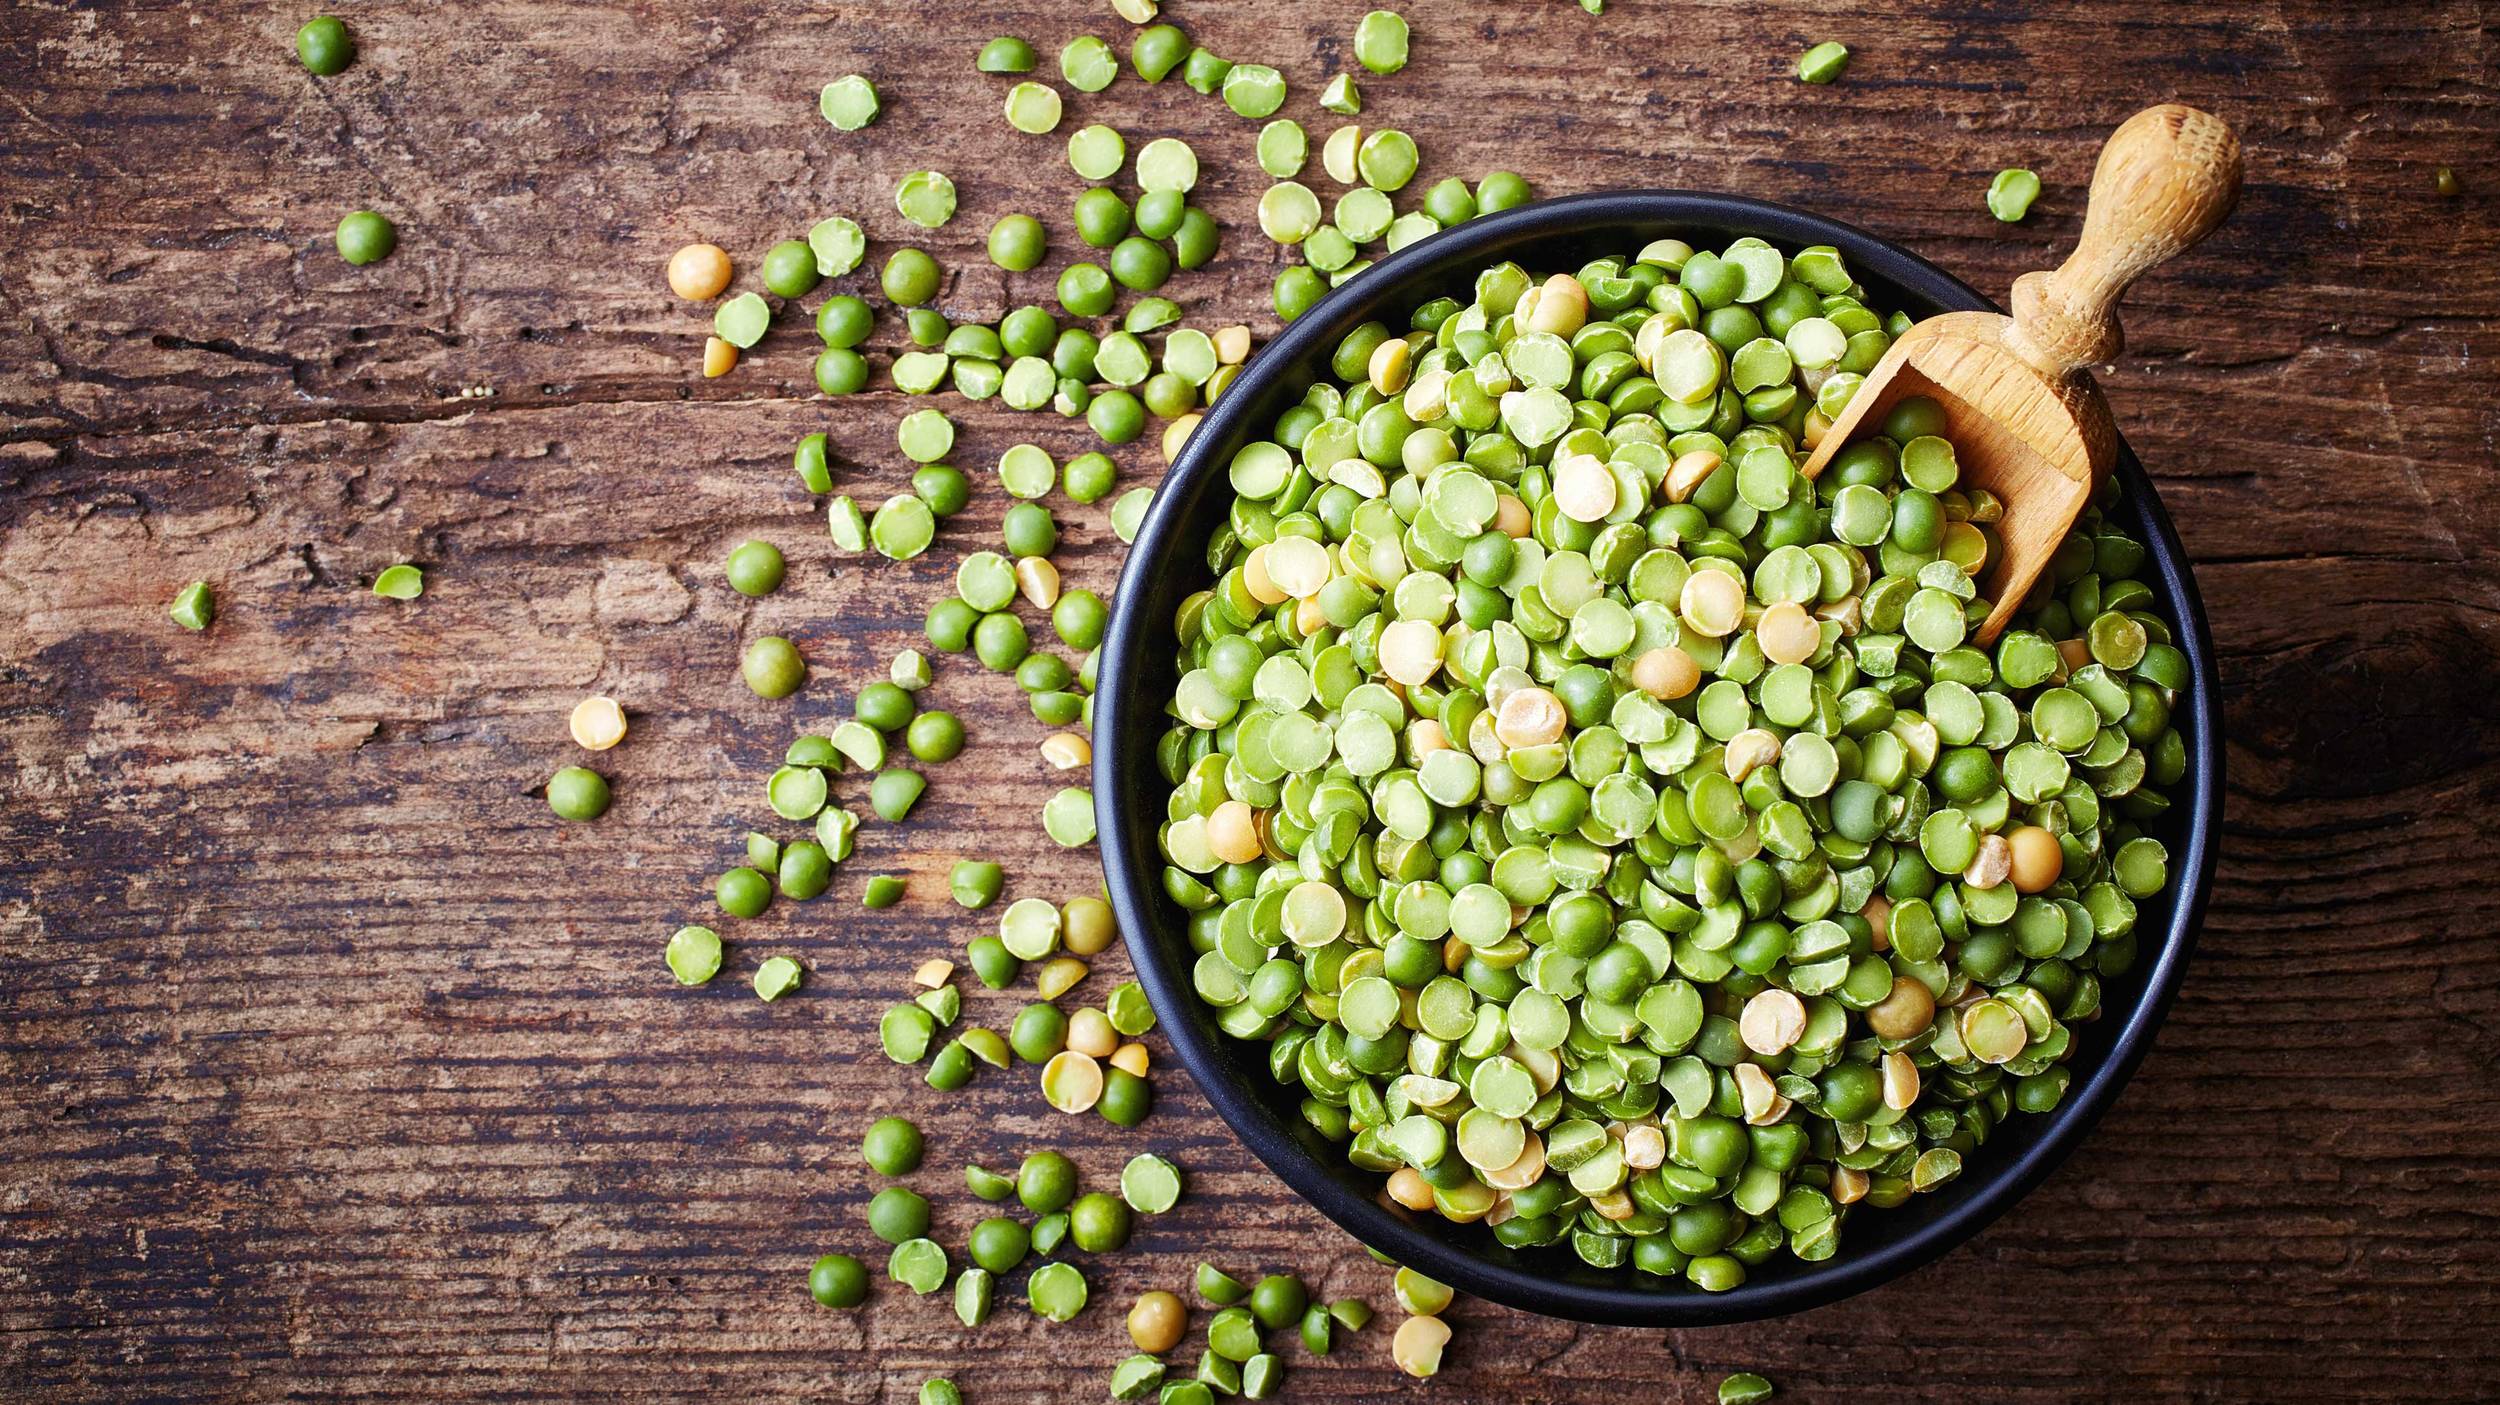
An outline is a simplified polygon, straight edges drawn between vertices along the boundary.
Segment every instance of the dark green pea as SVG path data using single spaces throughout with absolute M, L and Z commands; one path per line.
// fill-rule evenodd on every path
M 896 251 L 886 262 L 880 276 L 880 287 L 887 298 L 899 306 L 908 307 L 924 304 L 937 294 L 941 280 L 940 268 L 935 259 L 921 250 L 907 247 Z
M 872 1233 L 888 1244 L 898 1244 L 926 1236 L 931 1222 L 930 1206 L 926 1199 L 905 1187 L 891 1186 L 877 1192 L 867 1206 L 867 1219 Z
M 1052 609 L 1052 626 L 1063 642 L 1073 649 L 1089 650 L 1099 646 L 1107 626 L 1108 608 L 1097 594 L 1080 588 L 1066 591 Z
M 801 240 L 785 240 L 771 246 L 761 263 L 761 278 L 768 291 L 782 298 L 800 298 L 813 291 L 821 280 L 821 272 L 813 249 Z
M 390 220 L 375 211 L 360 210 L 343 217 L 336 228 L 335 245 L 340 255 L 348 264 L 360 266 L 377 262 L 395 251 L 397 230 Z
M 1308 1290 L 1300 1279 L 1292 1275 L 1271 1275 L 1260 1280 L 1251 1291 L 1249 1302 L 1251 1312 L 1261 1325 L 1270 1330 L 1278 1330 L 1298 1323 L 1309 1305 Z
M 1037 56 L 1031 45 L 1020 37 L 1000 36 L 989 41 L 979 52 L 976 61 L 977 71 L 993 74 L 1019 74 L 1032 71 L 1037 65 Z
M 1002 521 L 1002 536 L 1009 553 L 1018 558 L 1047 556 L 1056 548 L 1059 538 L 1055 520 L 1047 508 L 1038 502 L 1021 501 L 1007 509 Z
M 718 906 L 726 913 L 734 917 L 750 919 L 760 916 L 769 905 L 772 894 L 772 882 L 756 869 L 740 866 L 726 871 L 716 880 L 715 895 Z
M 1211 95 L 1217 92 L 1234 65 L 1202 47 L 1193 47 L 1184 64 L 1183 77 L 1185 84 L 1202 95 Z
M 956 902 L 964 908 L 977 910 L 986 908 L 995 902 L 1003 887 L 1003 867 L 997 863 L 988 861 L 965 860 L 955 863 L 950 875 L 950 892 Z
M 1112 277 L 1123 286 L 1136 291 L 1153 291 L 1167 282 L 1173 270 L 1172 256 L 1158 242 L 1133 234 L 1118 241 L 1108 258 Z
M 1326 1306 L 1314 1304 L 1303 1315 L 1298 1333 L 1306 1351 L 1315 1356 L 1326 1356 L 1332 1348 L 1334 1323 Z
M 840 1254 L 826 1254 L 814 1262 L 808 1276 L 808 1291 L 819 1305 L 834 1309 L 854 1309 L 866 1300 L 870 1288 L 867 1270 L 857 1258 Z
M 968 1255 L 978 1266 L 992 1273 L 1004 1274 L 1018 1266 L 1030 1252 L 1031 1240 L 1029 1230 L 1019 1222 L 1003 1217 L 992 1217 L 980 1221 L 969 1234 L 967 1249 Z
M 1008 1038 L 1010 1046 L 1018 1057 L 1032 1063 L 1043 1063 L 1065 1048 L 1067 1018 L 1057 1007 L 1044 1002 L 1034 1002 L 1019 1012 L 1011 1024 Z M 1039 1209 L 1059 1208 L 1054 1205 Z
M 1037 1215 L 1046 1215 L 1067 1208 L 1076 1196 L 1078 1173 L 1073 1161 L 1061 1153 L 1046 1150 L 1028 1154 L 1021 1163 L 1016 1178 L 1016 1195 L 1026 1209 Z
M 982 617 L 972 633 L 972 650 L 983 665 L 996 672 L 1009 672 L 1022 662 L 1030 649 L 1025 627 L 1020 619 L 1011 613 L 1001 611 Z
M 869 363 L 858 352 L 843 348 L 827 348 L 816 357 L 813 370 L 815 382 L 820 392 L 829 396 L 841 396 L 857 393 L 866 387 L 870 373 Z
M 1096 358 L 1100 342 L 1090 331 L 1080 327 L 1072 327 L 1061 331 L 1053 347 L 1050 358 L 1055 372 L 1059 377 L 1083 381 L 1091 380 L 1096 372 Z
M 866 300 L 848 294 L 840 294 L 827 299 L 819 309 L 816 321 L 817 334 L 827 347 L 852 348 L 864 342 L 873 331 L 874 313 Z
M 810 433 L 798 441 L 794 454 L 794 470 L 808 492 L 818 494 L 831 492 L 833 486 L 828 451 L 828 437 L 822 433 Z
M 1152 1100 L 1151 1085 L 1147 1079 L 1117 1067 L 1107 1067 L 1104 1088 L 1096 1104 L 1096 1111 L 1108 1121 L 1125 1128 L 1140 1125 L 1150 1111 Z
M 1479 181 L 1475 194 L 1478 213 L 1490 214 L 1524 204 L 1534 198 L 1528 182 L 1517 174 L 1506 171 L 1496 171 L 1488 174 Z
M 1198 388 L 1179 374 L 1166 371 L 1151 376 L 1140 389 L 1140 397 L 1147 411 L 1161 418 L 1172 419 L 1188 413 L 1198 407 Z
M 931 605 L 924 618 L 924 635 L 933 646 L 944 652 L 959 653 L 969 647 L 974 630 L 981 618 L 981 612 L 959 598 L 947 596 Z
M 1137 75 L 1149 83 L 1159 83 L 1186 62 L 1192 47 L 1184 32 L 1167 22 L 1141 28 L 1132 41 L 1131 64 Z
M 928 506 L 933 514 L 941 518 L 949 517 L 962 511 L 969 505 L 971 490 L 967 476 L 951 465 L 929 463 L 915 470 L 911 479 L 914 494 Z
M 1047 237 L 1043 225 L 1031 215 L 1011 214 L 1002 217 L 993 225 L 987 240 L 988 256 L 997 267 L 1010 271 L 1027 271 L 1042 263 L 1047 247 Z
M 1008 951 L 1002 940 L 992 934 L 973 938 L 967 945 L 967 958 L 977 977 L 985 987 L 994 990 L 1005 989 L 1014 983 L 1021 971 L 1021 961 Z
M 926 788 L 925 778 L 910 769 L 891 768 L 879 772 L 870 785 L 870 808 L 882 819 L 890 823 L 901 823 L 918 802 Z
M 874 910 L 881 910 L 899 903 L 906 894 L 907 880 L 893 875 L 877 875 L 868 879 L 863 888 L 862 907 Z
M 331 16 L 317 16 L 303 25 L 296 35 L 296 50 L 302 66 L 316 77 L 334 76 L 348 68 L 355 55 L 353 39 L 343 22 Z
M 1072 671 L 1064 661 L 1051 654 L 1035 652 L 1028 655 L 1016 668 L 1015 675 L 1018 686 L 1028 693 L 1062 691 L 1072 679 Z
M 1002 351 L 1012 357 L 1048 356 L 1058 333 L 1055 318 L 1044 308 L 1028 305 L 1010 311 L 1000 322 L 998 330 Z
M 1091 248 L 1110 249 L 1130 233 L 1133 218 L 1130 206 L 1114 189 L 1096 185 L 1084 191 L 1076 199 L 1073 206 L 1073 222 L 1080 239 Z
M 781 850 L 777 867 L 777 885 L 782 895 L 795 901 L 807 901 L 819 896 L 830 887 L 833 866 L 826 850 L 814 841 L 795 841 Z
M 1113 388 L 1095 397 L 1085 413 L 1088 424 L 1106 444 L 1123 444 L 1135 441 L 1144 431 L 1146 415 L 1144 407 L 1134 395 L 1123 389 Z
M 1478 200 L 1462 180 L 1452 176 L 1434 185 L 1424 196 L 1423 209 L 1445 228 L 1473 218 L 1478 213 Z
M 1132 1217 L 1127 1205 L 1114 1196 L 1100 1192 L 1093 1192 L 1079 1197 L 1068 1206 L 1070 1238 L 1078 1249 L 1092 1253 L 1113 1252 L 1124 1246 L 1130 1236 Z
M 909 724 L 916 709 L 910 692 L 891 682 L 880 680 L 862 688 L 854 703 L 855 717 L 881 732 L 891 733 L 902 729 Z
M 945 762 L 960 754 L 965 744 L 965 728 L 953 714 L 942 711 L 929 711 L 912 718 L 906 733 L 906 747 L 916 759 L 932 764 Z
M 1151 239 L 1169 239 L 1177 233 L 1185 217 L 1187 205 L 1185 192 L 1170 190 L 1159 190 L 1142 193 L 1134 208 L 1134 226 L 1137 233 Z
M 932 308 L 918 307 L 906 311 L 906 333 L 915 345 L 925 349 L 939 347 L 945 342 L 951 327 L 943 314 Z
M 598 819 L 610 805 L 609 783 L 597 772 L 578 766 L 568 766 L 554 773 L 546 784 L 545 793 L 551 810 L 560 818 L 570 821 L 586 821 Z
M 1100 266 L 1089 262 L 1072 264 L 1060 274 L 1056 289 L 1057 300 L 1070 314 L 1081 317 L 1097 317 L 1109 312 L 1116 301 L 1117 289 L 1109 273 Z
M 1843 1062 L 1826 1069 L 1820 1076 L 1818 1082 L 1822 1095 L 1824 1114 L 1837 1121 L 1851 1122 L 1862 1121 L 1882 1106 L 1882 1077 L 1875 1067 L 1865 1063 Z
M 1178 267 L 1184 270 L 1196 269 L 1211 261 L 1219 251 L 1221 236 L 1220 229 L 1210 214 L 1200 208 L 1190 205 L 1172 235 L 1174 257 Z
M 1329 291 L 1325 278 L 1311 269 L 1301 265 L 1291 265 L 1279 271 L 1275 278 L 1272 293 L 1273 306 L 1280 319 L 1287 322 L 1293 321 L 1317 304 Z
M 1063 489 L 1072 500 L 1082 504 L 1090 504 L 1104 497 L 1116 483 L 1117 469 L 1113 460 L 1098 451 L 1091 451 L 1070 460 L 1063 470 Z
M 900 1117 L 889 1116 L 878 1119 L 870 1125 L 863 1137 L 862 1150 L 863 1158 L 872 1169 L 886 1176 L 906 1175 L 919 1168 L 926 1146 L 922 1134 L 914 1124 Z

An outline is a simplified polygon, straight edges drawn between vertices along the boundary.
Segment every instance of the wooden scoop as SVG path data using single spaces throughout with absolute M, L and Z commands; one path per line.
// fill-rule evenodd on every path
M 2096 164 L 2083 233 L 2075 250 L 2055 273 L 2026 273 L 2012 287 L 2013 316 L 1961 311 L 1920 321 L 1895 341 L 1801 469 L 1812 479 L 1843 445 L 1878 426 L 1894 405 L 1907 397 L 1929 396 L 1941 406 L 1964 488 L 1987 490 L 2004 504 L 1997 559 L 1987 564 L 1981 592 L 1995 603 L 1976 635 L 1982 645 L 1995 641 L 2077 519 L 2115 459 L 2116 431 L 2102 393 L 2085 368 L 2111 360 L 2123 346 L 2115 306 L 2135 278 L 2201 240 L 2230 212 L 2240 190 L 2241 166 L 2237 136 L 2223 120 L 2183 105 L 2165 104 L 2137 113 L 2111 134 Z

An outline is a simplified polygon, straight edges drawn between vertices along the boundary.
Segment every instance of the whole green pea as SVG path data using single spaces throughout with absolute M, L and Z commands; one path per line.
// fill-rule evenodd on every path
M 1271 1275 L 1260 1280 L 1252 1290 L 1249 1301 L 1251 1311 L 1264 1328 L 1278 1330 L 1298 1322 L 1308 1306 L 1308 1290 L 1300 1279 L 1292 1275 Z
M 959 755 L 965 744 L 965 730 L 962 723 L 952 713 L 932 710 L 912 718 L 906 733 L 906 747 L 916 759 L 930 763 L 942 763 Z
M 925 304 L 937 294 L 941 280 L 940 268 L 935 259 L 921 250 L 906 247 L 898 250 L 889 257 L 881 272 L 880 286 L 886 297 L 899 306 L 910 307 Z
M 325 15 L 313 18 L 301 27 L 296 36 L 296 48 L 300 63 L 308 72 L 321 77 L 333 76 L 347 69 L 356 54 L 353 39 L 345 25 L 337 18 Z
M 812 292 L 821 280 L 821 272 L 813 249 L 803 241 L 793 239 L 778 242 L 768 250 L 761 264 L 761 278 L 769 292 L 784 298 L 798 298 Z
M 568 766 L 555 773 L 546 784 L 546 796 L 551 809 L 560 818 L 571 821 L 594 821 L 605 812 L 610 802 L 610 788 L 608 782 L 596 772 L 584 767 Z
M 933 603 L 924 617 L 924 635 L 936 649 L 950 653 L 959 653 L 970 647 L 976 627 L 983 618 L 980 611 L 960 598 L 950 596 Z
M 874 312 L 866 301 L 853 295 L 839 294 L 827 299 L 819 309 L 816 321 L 817 334 L 826 346 L 845 349 L 855 347 L 866 340 L 873 330 Z
M 1002 217 L 993 225 L 987 241 L 988 256 L 997 267 L 1009 271 L 1027 271 L 1039 265 L 1046 253 L 1047 239 L 1044 228 L 1036 218 L 1023 214 L 1011 214 Z
M 863 1158 L 872 1169 L 886 1176 L 904 1176 L 917 1169 L 923 1158 L 925 1143 L 922 1133 L 914 1124 L 900 1117 L 890 1116 L 878 1119 L 870 1125 L 863 1136 L 862 1149 Z
M 740 866 L 726 871 L 715 881 L 715 901 L 725 913 L 743 919 L 759 917 L 769 904 L 772 894 L 772 883 L 764 874 L 751 867 Z
M 1074 1163 L 1066 1156 L 1055 1151 L 1039 1151 L 1027 1155 L 1020 1165 L 1016 1179 L 1016 1194 L 1026 1209 L 1037 1215 L 1046 1215 L 1066 1208 L 1075 1197 L 1078 1173 Z M 1021 1047 L 1017 1047 L 1018 1057 L 1029 1057 Z
M 931 1222 L 930 1206 L 925 1198 L 905 1187 L 889 1186 L 872 1197 L 867 1209 L 867 1217 L 872 1233 L 889 1244 L 898 1244 L 926 1236 Z
M 752 691 L 759 697 L 777 699 L 789 696 L 805 682 L 806 666 L 796 646 L 784 636 L 769 635 L 757 638 L 747 646 L 742 659 L 742 676 Z
M 828 347 L 817 356 L 813 372 L 818 391 L 829 396 L 841 396 L 857 393 L 866 387 L 870 373 L 869 363 L 858 352 L 846 348 Z
M 1101 643 L 1107 625 L 1108 609 L 1098 595 L 1089 590 L 1078 588 L 1065 591 L 1052 609 L 1053 628 L 1065 644 L 1077 650 L 1091 650 Z
M 358 210 L 341 219 L 334 234 L 338 254 L 349 264 L 361 266 L 376 262 L 390 255 L 396 248 L 396 228 L 389 219 L 372 210 Z
M 983 616 L 973 630 L 971 640 L 973 651 L 982 664 L 996 672 L 1009 672 L 1019 665 L 1030 650 L 1026 628 L 1017 616 L 1003 611 Z
M 906 728 L 913 716 L 915 705 L 909 692 L 889 681 L 880 680 L 869 684 L 861 689 L 854 703 L 854 712 L 858 719 L 881 732 L 889 734 Z
M 1132 1221 L 1131 1212 L 1124 1202 L 1107 1193 L 1093 1192 L 1079 1197 L 1069 1205 L 1070 1238 L 1080 1250 L 1096 1253 L 1116 1251 L 1125 1245 L 1130 1235 Z
M 782 553 L 770 543 L 751 539 L 735 548 L 726 560 L 725 572 L 730 585 L 741 594 L 751 597 L 769 595 L 781 585 L 785 577 L 786 566 Z
M 808 1276 L 809 1293 L 819 1305 L 834 1309 L 850 1309 L 861 1305 L 868 1295 L 869 1281 L 865 1268 L 859 1260 L 849 1255 L 826 1254 L 814 1262 Z

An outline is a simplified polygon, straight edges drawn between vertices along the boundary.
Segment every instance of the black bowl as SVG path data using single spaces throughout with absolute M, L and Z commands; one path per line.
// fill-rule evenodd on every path
M 1594 1323 L 1671 1327 L 1750 1321 L 1811 1308 L 1877 1286 L 1935 1259 L 1988 1224 L 2048 1175 L 2091 1130 L 2148 1050 L 2186 964 L 2211 882 L 2222 779 L 2222 738 L 2211 640 L 2182 549 L 2139 464 L 2122 448 L 2117 471 L 2126 491 L 2115 518 L 2150 549 L 2151 583 L 2191 665 L 2193 683 L 2174 714 L 2189 756 L 2189 769 L 2166 821 L 2151 827 L 2172 851 L 2173 888 L 2139 907 L 2140 959 L 2131 975 L 2108 983 L 2102 1019 L 2078 1028 L 2077 1080 L 2053 1114 L 2012 1118 L 1973 1156 L 1958 1181 L 1897 1208 L 1852 1215 L 1835 1258 L 1815 1265 L 1775 1258 L 1736 1290 L 1714 1295 L 1630 1269 L 1589 1269 L 1565 1248 L 1507 1250 L 1480 1225 L 1458 1225 L 1383 1203 L 1381 1176 L 1354 1168 L 1299 1115 L 1299 1091 L 1278 1085 L 1267 1072 L 1264 1046 L 1226 1037 L 1194 993 L 1183 912 L 1162 893 L 1157 835 L 1169 789 L 1154 761 L 1176 675 L 1171 623 L 1183 598 L 1208 583 L 1204 547 L 1228 509 L 1230 456 L 1298 399 L 1347 331 L 1372 317 L 1402 328 L 1412 308 L 1440 294 L 1469 300 L 1475 272 L 1507 257 L 1535 269 L 1566 269 L 1670 235 L 1715 246 L 1742 234 L 1765 238 L 1785 248 L 1835 245 L 1880 308 L 1916 316 L 1992 308 L 1977 292 L 1923 259 L 1845 224 L 1750 199 L 1684 192 L 1640 191 L 1559 198 L 1476 219 L 1391 255 L 1320 303 L 1264 348 L 1210 411 L 1165 479 L 1125 565 L 1099 670 L 1094 784 L 1109 891 L 1140 978 L 1176 1051 L 1218 1111 L 1263 1162 L 1338 1224 L 1370 1247 L 1469 1293 L 1522 1309 Z

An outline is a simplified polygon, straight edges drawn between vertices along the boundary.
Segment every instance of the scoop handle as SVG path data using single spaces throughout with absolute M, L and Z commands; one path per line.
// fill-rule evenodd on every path
M 2236 204 L 2241 184 L 2240 144 L 2231 126 L 2211 114 L 2178 104 L 2163 104 L 2143 110 L 2123 123 L 2104 144 L 2093 176 L 2083 232 L 2073 252 L 2056 271 L 2026 273 L 2013 285 L 2011 346 L 2039 369 L 2060 378 L 2114 358 L 2124 345 L 2115 307 L 2133 281 L 2156 265 L 2191 247 L 2216 228 Z

